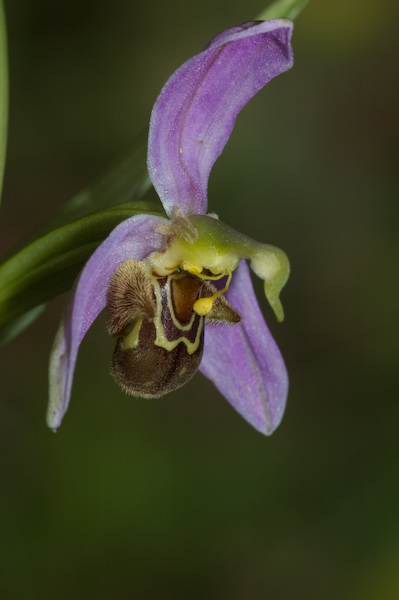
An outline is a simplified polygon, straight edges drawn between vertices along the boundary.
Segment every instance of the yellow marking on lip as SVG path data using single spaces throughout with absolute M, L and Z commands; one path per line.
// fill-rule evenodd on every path
M 139 335 L 140 329 L 143 319 L 144 318 L 138 318 L 131 332 L 127 335 L 123 337 L 123 349 L 129 349 L 137 347 L 139 343 Z
M 166 338 L 161 319 L 162 309 L 162 302 L 159 284 L 157 281 L 157 285 L 154 285 L 154 290 L 157 302 L 156 301 L 157 309 L 153 322 L 156 330 L 156 337 L 154 344 L 165 349 L 170 352 L 174 350 L 178 344 L 182 342 L 186 345 L 188 354 L 191 355 L 198 349 L 200 342 L 203 325 L 203 319 L 199 322 L 197 333 L 194 342 L 190 342 L 184 335 L 175 340 L 170 341 Z M 185 327 L 175 320 L 173 313 L 171 310 L 172 319 L 177 328 L 182 331 L 190 330 L 196 316 L 194 312 L 190 321 Z M 168 302 L 169 300 L 169 295 L 168 296 Z M 169 289 L 168 294 L 170 294 Z

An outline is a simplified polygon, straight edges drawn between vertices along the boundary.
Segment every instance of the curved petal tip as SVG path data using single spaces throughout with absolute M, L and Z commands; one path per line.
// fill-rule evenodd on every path
M 238 113 L 253 96 L 273 78 L 292 67 L 293 57 L 291 38 L 293 24 L 289 21 L 279 19 L 271 21 L 246 23 L 223 31 L 212 39 L 203 51 L 186 62 L 167 81 L 156 101 L 151 115 L 147 163 L 150 177 L 168 215 L 172 214 L 173 208 L 178 207 L 186 214 L 205 214 L 207 206 L 207 190 L 209 174 L 214 163 L 222 151 L 231 133 Z
M 228 326 L 208 326 L 206 330 L 204 356 L 200 369 L 203 374 L 210 379 L 235 409 L 256 429 L 266 435 L 270 435 L 280 423 L 284 413 L 288 391 L 288 374 L 281 354 L 267 327 L 255 296 L 247 265 L 241 261 L 227 295 L 229 301 L 242 317 L 241 323 Z

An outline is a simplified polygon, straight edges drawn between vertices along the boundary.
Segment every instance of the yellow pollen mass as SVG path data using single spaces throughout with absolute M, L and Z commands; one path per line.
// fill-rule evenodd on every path
M 201 298 L 196 300 L 193 306 L 193 308 L 194 312 L 200 316 L 204 316 L 209 313 L 212 309 L 214 298 L 215 297 L 212 297 L 208 298 Z
M 204 316 L 212 310 L 213 304 L 216 298 L 228 290 L 231 280 L 232 276 L 232 272 L 229 270 L 226 285 L 222 290 L 220 290 L 210 297 L 205 298 L 201 298 L 195 301 L 193 308 L 194 312 L 200 316 Z M 209 279 L 217 279 L 222 278 L 223 274 L 216 277 L 209 277 Z

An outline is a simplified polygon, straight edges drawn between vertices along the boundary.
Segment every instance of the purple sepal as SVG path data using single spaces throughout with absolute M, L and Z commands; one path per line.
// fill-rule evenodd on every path
M 201 372 L 214 383 L 217 388 L 237 411 L 253 426 L 262 433 L 269 435 L 274 431 L 281 421 L 285 408 L 288 391 L 288 375 L 282 356 L 266 325 L 255 295 L 247 265 L 243 260 L 234 275 L 231 285 L 226 295 L 231 304 L 242 316 L 241 324 L 226 326 L 222 325 L 208 326 L 205 333 L 205 343 L 203 359 L 200 368 Z
M 153 108 L 150 125 L 147 162 L 150 177 L 168 215 L 177 207 L 185 214 L 205 214 L 207 207 L 207 189 L 209 174 L 214 163 L 222 151 L 232 131 L 236 117 L 245 104 L 271 79 L 293 66 L 293 55 L 290 43 L 293 25 L 289 20 L 272 20 L 263 22 L 251 22 L 226 30 L 214 37 L 201 53 L 190 59 L 171 76 L 163 88 Z
M 164 225 L 167 221 L 161 217 L 151 215 L 141 214 L 132 217 L 124 221 L 115 228 L 108 237 L 97 249 L 86 264 L 73 290 L 66 308 L 65 313 L 55 340 L 50 360 L 50 401 L 47 416 L 47 422 L 52 429 L 57 429 L 68 407 L 71 391 L 78 349 L 87 331 L 99 314 L 105 307 L 109 279 L 119 264 L 128 259 L 142 260 L 152 252 L 161 248 L 162 235 L 154 230 L 157 225 Z

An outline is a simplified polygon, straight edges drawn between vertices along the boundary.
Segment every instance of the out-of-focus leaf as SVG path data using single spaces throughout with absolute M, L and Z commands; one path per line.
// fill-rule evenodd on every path
M 307 4 L 309 0 L 276 0 L 263 11 L 257 18 L 257 20 L 269 20 L 277 18 L 287 18 L 291 20 L 295 19 Z
M 6 325 L 0 329 L 0 347 L 4 346 L 14 339 L 16 337 L 22 333 L 26 328 L 38 318 L 47 307 L 47 302 L 40 305 L 23 314 L 23 315 L 11 321 Z
M 128 202 L 132 202 L 141 199 L 151 186 L 151 182 L 147 173 L 146 156 L 148 130 L 144 129 L 136 138 L 129 153 L 117 160 L 97 179 L 71 199 L 56 213 L 29 237 L 27 241 L 30 242 L 41 237 L 51 231 L 81 218 L 91 213 Z
M 93 214 L 53 231 L 26 246 L 0 266 L 0 343 L 11 340 L 10 333 L 20 332 L 24 322 L 32 322 L 35 315 L 32 310 L 71 288 L 78 273 L 95 249 L 120 222 L 136 214 L 144 213 L 165 216 L 158 204 L 142 201 L 133 203 L 128 203 Z M 16 322 L 23 317 L 23 321 Z
M 135 214 L 145 212 L 164 215 L 161 205 L 143 201 L 139 201 L 151 185 L 146 166 L 147 128 L 136 139 L 130 152 L 112 165 L 94 182 L 71 199 L 52 217 L 29 236 L 0 267 L 0 346 L 5 345 L 32 323 L 43 311 L 47 305 L 47 301 L 70 288 L 79 271 L 95 249 L 119 222 Z M 113 206 L 114 210 L 97 214 L 93 213 Z M 47 252 L 44 264 L 39 264 Z M 29 297 L 22 296 L 29 291 Z M 89 238 L 84 242 L 86 234 Z M 83 219 L 89 214 L 88 220 Z
M 7 135 L 8 113 L 8 72 L 7 49 L 7 41 L 5 16 L 3 2 L 0 0 L 0 199 L 2 189 L 6 152 Z

